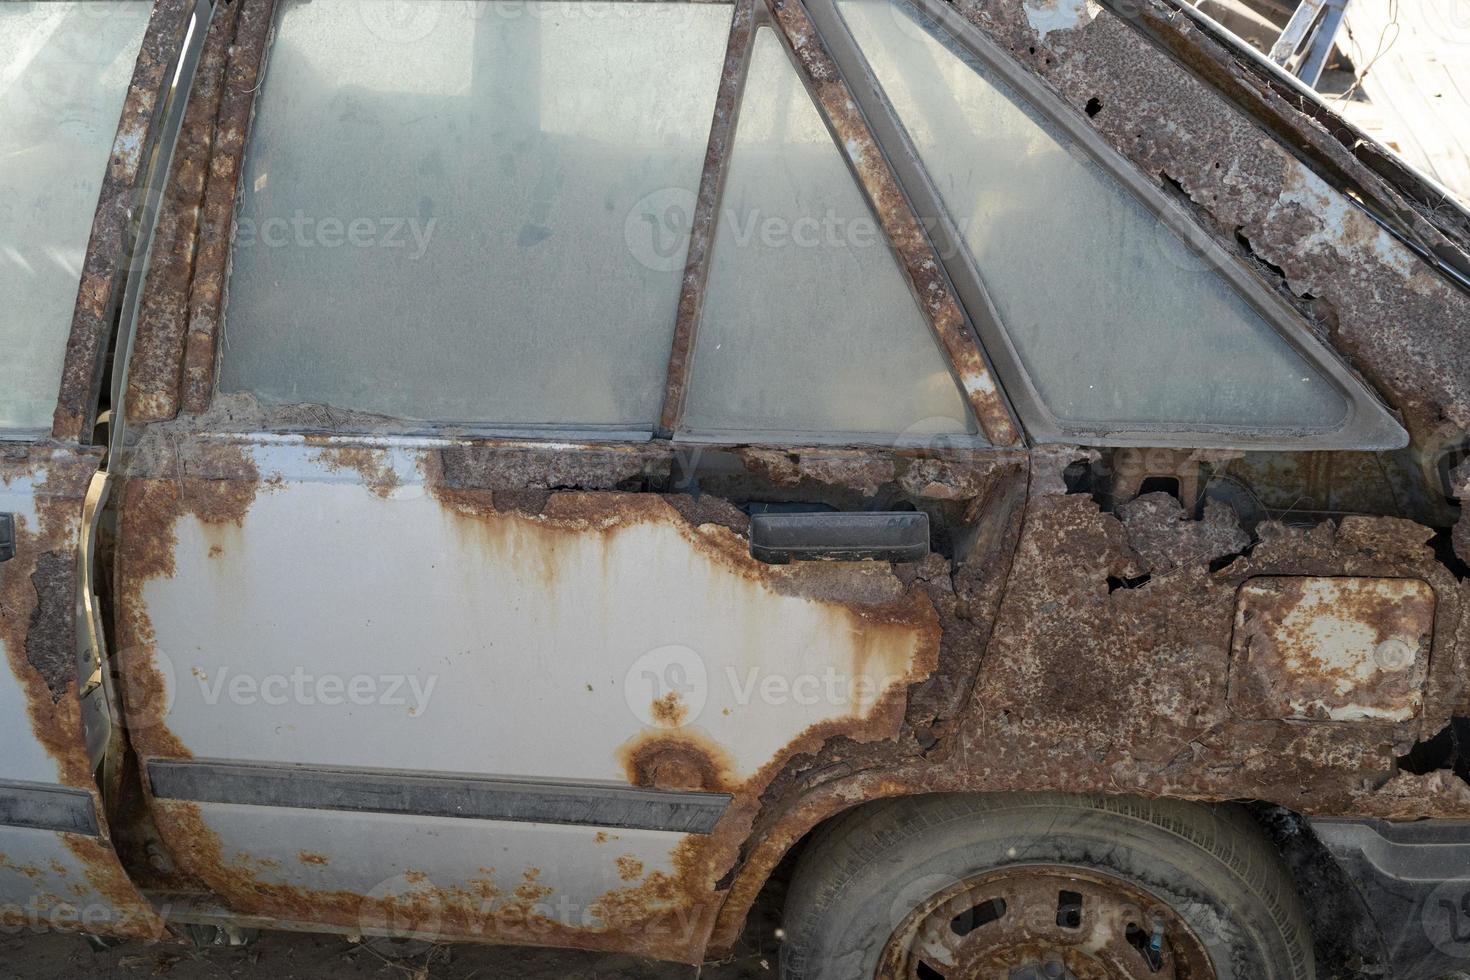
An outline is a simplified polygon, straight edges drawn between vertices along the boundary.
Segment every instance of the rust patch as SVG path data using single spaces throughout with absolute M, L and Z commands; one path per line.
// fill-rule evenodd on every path
M 75 647 L 76 552 L 79 542 L 82 503 L 88 485 L 100 461 L 100 451 L 79 451 L 43 447 L 22 451 L 0 448 L 0 482 L 12 487 L 19 479 L 35 479 L 36 526 L 21 517 L 16 525 L 16 556 L 0 570 L 0 633 L 9 667 L 24 694 L 32 733 L 56 766 L 56 780 L 61 785 L 89 791 L 103 835 L 98 839 L 62 833 L 61 840 L 80 862 L 90 887 L 114 907 L 117 918 L 108 922 L 74 919 L 63 913 L 75 905 L 55 896 L 40 895 L 37 900 L 60 912 L 49 919 L 56 926 L 129 937 L 156 938 L 164 929 L 161 921 L 131 883 L 107 837 L 107 826 L 85 741 L 76 674 Z
M 945 351 L 968 402 L 988 440 L 996 446 L 1012 446 L 1020 440 L 1019 432 L 934 250 L 884 154 L 802 5 L 796 0 L 769 0 L 770 9 L 812 90 L 815 99 L 859 181 L 940 346 Z
M 945 652 L 958 640 L 964 652 L 951 663 L 979 663 L 973 694 L 959 711 L 928 727 L 918 721 L 923 685 L 910 691 L 907 732 L 897 740 L 863 745 L 839 739 L 819 745 L 812 757 L 793 758 L 765 791 L 711 940 L 711 956 L 730 950 L 766 877 L 796 841 L 819 822 L 851 806 L 882 797 L 917 793 L 1048 791 L 1159 796 L 1215 801 L 1245 798 L 1266 799 L 1308 814 L 1413 818 L 1470 815 L 1470 788 L 1448 771 L 1418 777 L 1398 772 L 1396 758 L 1417 740 L 1439 730 L 1465 700 L 1463 588 L 1424 545 L 1433 532 L 1408 520 L 1356 517 L 1299 529 L 1266 520 L 1244 544 L 1232 513 L 1206 510 L 1201 519 L 1189 519 L 1174 500 L 1151 495 L 1114 516 L 1085 494 L 1069 492 L 1061 474 L 1070 461 L 1094 456 L 1089 450 L 1035 450 L 1029 498 L 992 632 L 966 634 L 941 596 Z M 1240 584 L 1260 575 L 1373 577 L 1427 582 L 1437 608 L 1422 717 L 1397 722 L 1376 720 L 1318 725 L 1237 717 L 1229 708 L 1230 641 Z M 992 500 L 986 519 L 1004 528 L 1004 504 Z M 961 595 L 970 587 L 957 571 L 952 582 Z M 929 683 L 953 676 L 943 666 Z M 1235 558 L 1216 572 L 1210 563 Z
M 273 16 L 274 0 L 235 0 L 240 9 L 220 100 L 202 211 L 199 246 L 195 259 L 188 305 L 188 332 L 183 365 L 181 402 L 185 412 L 204 413 L 213 394 L 216 344 L 220 328 L 239 177 Z
M 852 489 L 866 496 L 873 496 L 881 487 L 894 481 L 897 469 L 894 459 L 865 453 L 840 450 L 775 450 L 741 446 L 735 451 L 749 472 L 777 487 L 799 487 L 806 481 Z
M 1187 520 L 1184 509 L 1177 499 L 1167 493 L 1149 493 L 1118 506 L 1117 513 L 1123 524 L 1129 545 L 1138 556 L 1140 568 L 1150 572 L 1162 573 L 1186 566 L 1196 566 L 1241 552 L 1251 543 L 1250 536 L 1241 528 L 1237 515 L 1228 504 L 1212 501 L 1205 504 L 1203 520 Z
M 150 580 L 174 576 L 175 523 L 188 516 L 200 521 L 212 538 L 210 549 L 228 550 L 221 537 L 240 532 L 244 517 L 264 484 L 246 446 L 219 440 L 197 440 L 175 443 L 166 434 L 148 435 L 131 464 L 133 472 L 123 485 L 118 513 L 120 531 L 116 557 L 116 668 L 132 747 L 142 756 L 189 758 L 193 754 L 167 729 L 166 718 L 171 701 L 170 680 L 162 673 L 153 627 L 147 613 L 142 591 Z
M 17 455 L 0 448 L 0 477 L 8 486 L 21 478 L 35 479 L 34 496 L 39 524 L 32 527 L 23 514 L 16 519 L 16 555 L 0 572 L 0 633 L 11 669 L 26 696 L 32 731 L 57 764 L 59 782 L 65 786 L 96 789 L 84 744 L 77 688 L 75 648 L 75 560 L 83 497 L 101 454 L 42 449 Z
M 633 855 L 624 855 L 616 859 L 619 876 L 623 881 L 635 881 L 641 878 L 644 872 L 644 864 Z
M 688 706 L 683 703 L 677 691 L 669 691 L 665 696 L 652 702 L 650 710 L 653 718 L 658 724 L 668 727 L 681 727 L 688 716 Z
M 75 603 L 73 596 L 76 573 L 75 553 L 69 550 L 44 553 L 37 558 L 31 581 L 37 598 L 26 635 L 25 650 L 26 661 L 44 678 L 54 704 L 72 687 L 76 679 L 77 663 L 74 630 L 57 628 L 72 619 Z
M 1250 579 L 1241 588 L 1232 648 L 1229 701 L 1233 712 L 1247 718 L 1350 721 L 1404 721 L 1415 716 L 1422 702 L 1429 639 L 1433 632 L 1435 598 L 1427 583 L 1411 580 L 1360 578 L 1264 577 Z
M 156 0 L 134 67 L 97 206 L 83 264 L 80 286 L 64 361 L 62 381 L 51 436 L 62 442 L 85 442 L 91 434 L 113 318 L 125 276 L 135 233 L 134 210 L 141 202 L 139 185 L 145 157 L 158 135 L 174 65 L 181 51 L 193 6 L 185 0 Z
M 425 879 L 418 887 L 386 895 L 300 888 L 264 880 L 252 861 L 226 859 L 218 836 L 207 826 L 196 804 L 167 800 L 156 802 L 158 822 L 185 865 L 197 869 L 201 877 L 237 914 L 265 916 L 288 922 L 324 924 L 354 929 L 392 927 L 394 932 L 462 940 L 628 952 L 692 964 L 699 962 L 699 951 L 714 919 L 711 891 L 715 876 L 706 838 L 688 838 L 675 847 L 673 873 L 651 872 L 641 882 L 611 890 L 586 910 L 592 920 L 576 913 L 576 923 L 558 919 L 552 889 L 540 881 L 540 868 L 526 868 L 510 891 L 495 883 L 495 870 L 487 867 L 462 887 L 435 887 Z
M 142 294 L 128 373 L 127 419 L 138 422 L 169 420 L 178 414 L 188 318 L 188 301 L 210 158 L 213 150 L 226 63 L 242 3 L 227 3 L 216 10 L 204 42 L 175 150 L 162 207 L 157 222 L 150 269 Z
M 694 790 L 712 792 L 734 792 L 739 784 L 734 765 L 723 748 L 702 736 L 692 733 L 644 732 L 620 749 L 629 784 L 663 790 Z
M 304 851 L 300 851 L 298 855 L 299 862 L 305 865 L 318 866 L 327 866 L 330 862 L 326 856 L 320 854 Z
M 669 477 L 671 465 L 670 453 L 666 447 L 643 445 L 581 447 L 577 449 L 495 444 L 458 445 L 437 451 L 425 464 L 425 477 L 442 492 L 465 491 L 545 491 L 573 487 L 584 491 L 625 489 L 630 482 Z
M 1462 512 L 1452 531 L 1452 546 L 1457 557 L 1463 562 L 1470 564 L 1470 459 L 1455 468 L 1451 475 L 1452 488 L 1457 499 L 1460 503 Z
M 317 452 L 316 456 L 329 470 L 335 472 L 348 471 L 356 473 L 366 487 L 379 497 L 390 498 L 399 487 L 400 482 L 392 462 L 391 453 L 385 449 L 378 449 L 362 446 L 337 445 L 324 447 Z

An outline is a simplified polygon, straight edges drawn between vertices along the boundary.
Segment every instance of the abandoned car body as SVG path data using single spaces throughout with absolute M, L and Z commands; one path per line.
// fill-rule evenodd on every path
M 0 759 L 0 917 L 8 922 L 159 940 L 257 926 L 622 951 L 695 964 L 731 950 L 759 894 L 789 860 L 783 977 L 1437 977 L 1470 958 L 1470 728 L 1469 518 L 1470 216 L 1192 11 L 1165 0 L 646 0 L 420 0 L 81 0 L 0 6 L 0 47 L 19 76 L 53 70 L 0 107 L 24 154 L 0 155 L 0 183 L 20 204 L 0 214 L 0 282 L 27 301 L 0 321 L 19 357 L 0 371 L 0 633 L 6 749 Z M 89 74 L 82 88 L 56 84 L 56 68 Z

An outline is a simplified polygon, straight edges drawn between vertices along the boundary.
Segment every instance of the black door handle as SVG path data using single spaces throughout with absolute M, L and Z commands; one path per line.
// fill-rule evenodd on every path
M 777 564 L 806 560 L 911 562 L 923 559 L 929 553 L 929 530 L 927 513 L 901 511 L 897 512 L 865 512 L 761 513 L 751 517 L 750 548 L 752 556 L 763 562 Z

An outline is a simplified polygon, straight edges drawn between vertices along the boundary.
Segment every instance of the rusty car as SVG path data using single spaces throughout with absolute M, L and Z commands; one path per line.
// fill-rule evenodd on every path
M 1311 90 L 1180 0 L 0 0 L 0 924 L 158 942 L 233 943 L 264 927 L 393 940 L 555 946 L 699 964 L 729 955 L 757 903 L 782 890 L 780 975 L 788 980 L 1068 977 L 1195 980 L 1433 979 L 1470 964 L 1470 218 L 1450 194 L 1344 120 Z

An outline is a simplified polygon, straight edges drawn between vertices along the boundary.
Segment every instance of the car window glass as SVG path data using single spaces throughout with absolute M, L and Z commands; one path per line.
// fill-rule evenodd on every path
M 688 237 L 732 14 L 723 4 L 424 0 L 408 4 L 329 0 L 284 0 L 248 144 L 229 284 L 220 370 L 220 391 L 252 393 L 265 402 L 319 404 L 402 419 L 528 427 L 651 430 L 660 407 Z
M 1060 420 L 1088 424 L 1193 424 L 1299 430 L 1333 427 L 1344 421 L 1349 407 L 1342 393 L 1274 330 L 1250 304 L 1114 177 L 1069 142 L 1057 126 L 904 0 L 838 0 L 841 12 L 907 131 L 972 256 L 1022 365 L 1050 412 Z
M 151 11 L 151 3 L 138 0 L 115 2 L 0 3 L 0 299 L 0 430 L 49 430 L 58 397 L 65 354 L 91 229 L 126 94 Z
M 692 434 L 788 432 L 819 439 L 926 439 L 939 434 L 973 433 L 976 429 L 948 366 L 876 220 L 795 69 L 772 30 L 762 26 L 757 34 L 718 217 L 703 313 L 697 335 L 684 424 Z

